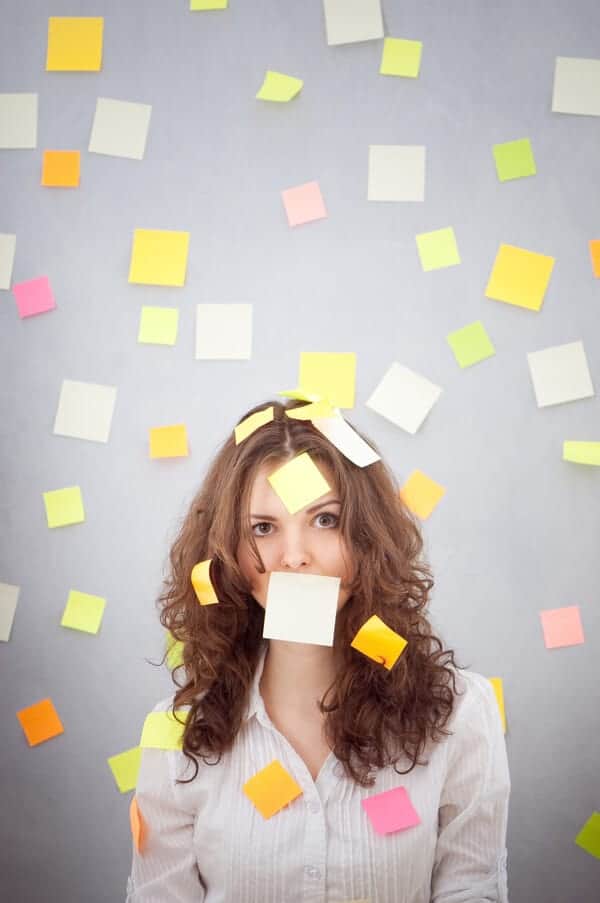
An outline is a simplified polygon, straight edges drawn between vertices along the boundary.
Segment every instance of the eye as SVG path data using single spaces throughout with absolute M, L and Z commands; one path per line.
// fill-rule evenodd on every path
M 262 529 L 257 532 L 257 528 L 270 527 L 273 525 L 267 522 L 260 522 L 253 525 L 251 529 L 255 536 L 265 536 L 270 534 L 266 531 L 263 531 Z
M 334 522 L 332 523 L 323 525 L 322 523 L 321 526 L 337 526 L 339 519 L 337 515 L 331 512 L 320 512 L 316 517 L 317 520 L 321 518 L 329 518 Z

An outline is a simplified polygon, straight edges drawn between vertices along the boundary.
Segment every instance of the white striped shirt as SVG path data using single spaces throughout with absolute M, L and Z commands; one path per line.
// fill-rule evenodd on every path
M 457 671 L 457 686 L 466 693 L 456 698 L 454 711 L 446 727 L 455 733 L 427 747 L 424 756 L 430 763 L 399 776 L 391 766 L 378 770 L 373 787 L 361 787 L 344 774 L 343 767 L 332 751 L 314 782 L 304 762 L 268 717 L 258 688 L 268 642 L 264 641 L 263 651 L 255 674 L 245 719 L 231 751 L 223 755 L 218 765 L 206 765 L 200 758 L 198 776 L 189 784 L 175 784 L 175 777 L 190 777 L 195 769 L 180 750 L 143 749 L 135 797 L 146 826 L 146 845 L 141 856 L 133 847 L 132 869 L 127 884 L 127 903 L 347 903 L 366 900 L 370 903 L 507 903 L 506 838 L 510 781 L 504 735 L 493 688 L 486 678 L 472 671 Z M 242 790 L 244 783 L 276 758 L 303 789 L 303 794 L 270 818 L 264 819 Z M 360 801 L 366 797 L 402 786 L 420 817 L 419 825 L 384 835 L 375 832 Z M 154 711 L 168 710 L 171 696 L 156 705 Z

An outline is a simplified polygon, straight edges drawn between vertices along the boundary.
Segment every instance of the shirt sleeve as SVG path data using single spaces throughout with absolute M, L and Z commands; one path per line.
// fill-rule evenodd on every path
M 178 751 L 143 748 L 135 795 L 144 824 L 144 840 L 140 854 L 132 841 L 132 867 L 127 883 L 126 903 L 202 903 L 205 899 L 205 889 L 201 879 L 193 843 L 195 812 L 192 793 L 186 805 L 184 793 L 187 785 L 176 785 L 176 759 L 184 754 Z M 166 710 L 169 704 L 164 701 L 156 705 L 153 711 Z
M 484 676 L 472 673 L 466 694 L 471 694 L 471 699 L 464 698 L 455 722 L 453 737 L 449 737 L 448 768 L 441 796 L 438 817 L 438 835 L 432 876 L 431 903 L 508 903 L 506 839 L 510 782 L 506 749 L 500 714 L 493 688 Z

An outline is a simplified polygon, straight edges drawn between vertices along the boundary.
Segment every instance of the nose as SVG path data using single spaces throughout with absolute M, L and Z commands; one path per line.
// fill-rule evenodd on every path
M 292 529 L 287 531 L 282 541 L 281 560 L 281 569 L 286 569 L 295 570 L 310 564 L 310 555 L 301 530 L 296 530 Z

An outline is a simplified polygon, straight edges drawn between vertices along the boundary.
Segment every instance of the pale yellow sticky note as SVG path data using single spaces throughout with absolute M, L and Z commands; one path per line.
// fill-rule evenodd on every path
M 169 345 L 175 345 L 177 336 L 179 313 L 178 308 L 170 308 L 147 306 L 143 306 L 141 311 L 137 343 L 145 343 Z
M 326 399 L 315 402 L 306 404 L 292 409 L 286 410 L 286 415 L 292 419 L 305 420 L 310 420 L 322 418 L 329 418 L 335 416 L 335 410 Z
M 488 679 L 494 690 L 502 722 L 503 732 L 506 733 L 506 719 L 504 699 L 503 684 L 502 678 L 498 677 L 492 677 Z
M 222 10 L 228 8 L 228 0 L 190 0 L 190 10 L 195 11 Z
M 178 720 L 175 719 L 171 710 L 165 711 L 151 712 L 146 716 L 139 745 L 143 748 L 172 749 L 181 749 L 184 729 L 189 712 L 183 709 L 176 710 Z
M 303 452 L 276 470 L 268 476 L 269 482 L 283 502 L 290 514 L 293 514 L 313 501 L 329 492 L 331 488 L 324 477 L 307 452 Z
M 52 528 L 79 523 L 85 521 L 85 515 L 80 486 L 76 486 L 44 492 L 43 496 L 45 505 L 48 527 Z
M 102 63 L 103 29 L 104 19 L 100 17 L 49 17 L 46 71 L 100 71 Z
M 300 388 L 297 389 L 280 391 L 276 393 L 279 395 L 297 400 L 308 402 L 315 402 L 323 400 L 321 394 L 307 392 Z
M 99 596 L 78 591 L 71 590 L 60 622 L 61 626 L 86 632 L 96 634 L 100 627 L 104 611 L 106 600 Z
M 305 392 L 314 393 L 328 400 L 333 407 L 344 408 L 353 408 L 355 399 L 356 353 L 340 353 L 301 352 L 298 385 Z
M 167 666 L 170 670 L 174 670 L 178 667 L 183 664 L 183 642 L 175 639 L 171 633 L 167 629 L 165 638 L 166 650 L 166 662 Z
M 263 83 L 256 95 L 257 99 L 276 102 L 287 102 L 294 98 L 300 91 L 303 86 L 303 80 L 298 78 L 274 71 L 268 70 L 265 75 Z
M 112 756 L 107 759 L 107 760 L 120 792 L 125 793 L 135 789 L 137 781 L 141 760 L 141 747 L 137 746 Z
M 197 597 L 201 605 L 206 605 L 218 603 L 219 601 L 211 581 L 209 572 L 212 559 L 208 559 L 197 563 L 193 568 L 190 578 Z
M 420 470 L 414 470 L 400 490 L 400 496 L 413 513 L 422 520 L 427 519 L 431 514 L 445 493 L 445 488 Z
M 149 432 L 150 458 L 176 457 L 188 456 L 187 432 L 185 424 L 178 424 L 170 426 L 151 428 Z
M 486 297 L 537 311 L 541 309 L 546 291 L 555 261 L 553 257 L 548 256 L 506 244 L 501 244 L 495 260 L 485 293 Z
M 276 758 L 268 765 L 259 771 L 243 785 L 243 791 L 265 819 L 269 818 L 287 805 L 303 793 L 302 789 L 294 779 Z
M 235 444 L 238 445 L 259 428 L 264 425 L 272 421 L 274 417 L 274 410 L 273 405 L 252 414 L 246 418 L 234 428 Z
M 183 286 L 185 282 L 188 254 L 190 233 L 182 231 L 135 229 L 134 234 L 128 282 L 133 283 L 169 286 Z
M 136 850 L 142 855 L 144 851 L 147 832 L 147 828 L 135 796 L 131 800 L 129 812 L 131 831 Z
M 563 460 L 569 461 L 574 463 L 590 465 L 600 466 L 600 441 L 563 441 Z
M 407 645 L 407 640 L 384 623 L 377 615 L 372 615 L 360 628 L 351 642 L 351 646 L 387 668 L 391 669 Z

